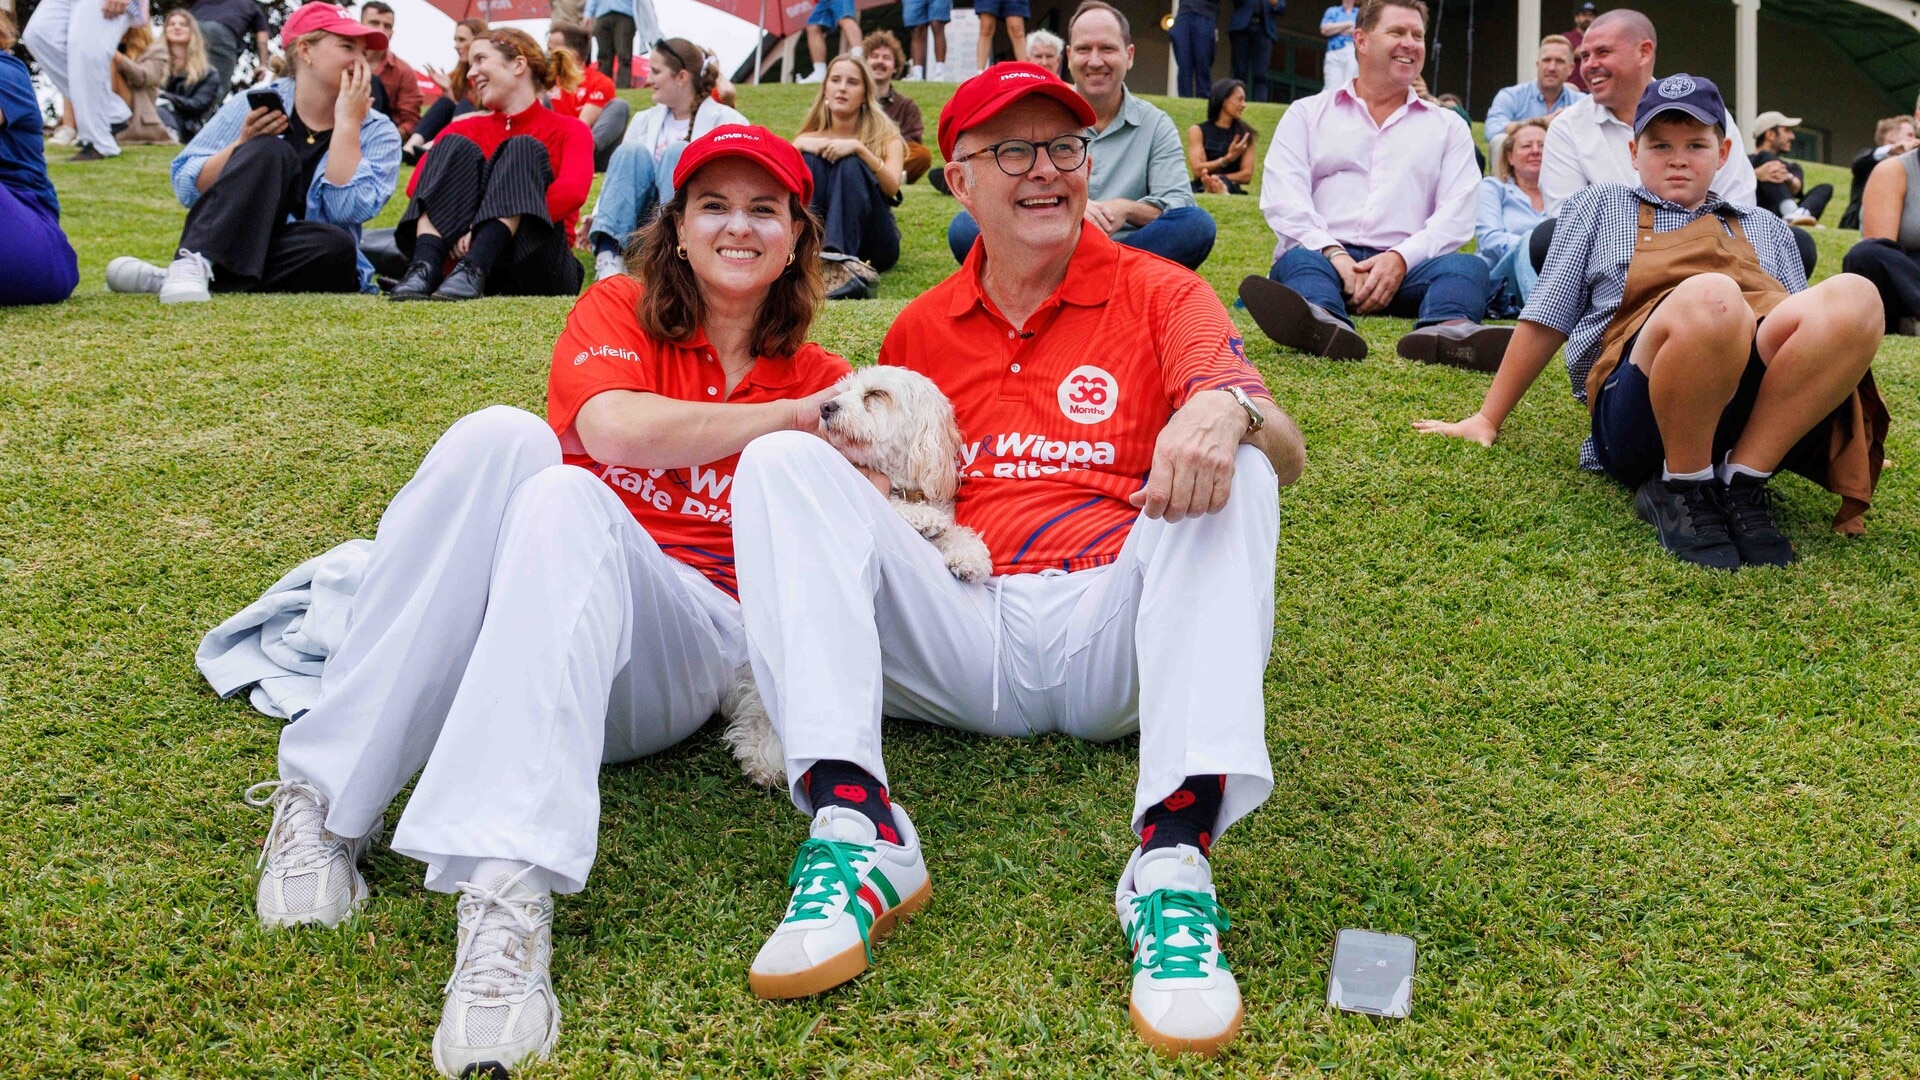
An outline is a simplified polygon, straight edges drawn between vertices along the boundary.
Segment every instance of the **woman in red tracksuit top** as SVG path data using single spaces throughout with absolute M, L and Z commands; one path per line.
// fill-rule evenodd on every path
M 408 189 L 411 201 L 397 228 L 396 241 L 411 263 L 389 297 L 394 300 L 470 300 L 486 295 L 575 295 L 582 284 L 583 270 L 571 251 L 574 227 L 594 176 L 592 132 L 577 119 L 558 115 L 539 103 L 539 94 L 578 77 L 577 61 L 564 50 L 549 57 L 525 31 L 501 28 L 488 31 L 470 45 L 466 60 L 452 73 L 453 94 L 471 93 L 483 108 L 450 124 L 416 168 Z M 450 255 L 459 262 L 442 277 Z

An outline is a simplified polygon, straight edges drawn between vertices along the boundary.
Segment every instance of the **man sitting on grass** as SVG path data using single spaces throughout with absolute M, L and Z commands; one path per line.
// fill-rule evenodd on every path
M 1140 764 L 1130 821 L 1141 842 L 1121 874 L 1115 902 L 1132 960 L 1132 1018 L 1142 1039 L 1165 1050 L 1210 1053 L 1234 1037 L 1242 1016 L 1239 991 L 1218 947 L 1228 920 L 1215 895 L 1208 849 L 1228 826 L 1264 802 L 1273 787 L 1264 729 L 1263 679 L 1273 635 L 1278 486 L 1298 477 L 1305 455 L 1298 429 L 1268 394 L 1212 288 L 1187 270 L 1116 243 L 1087 220 L 1090 105 L 1051 72 L 1030 63 L 1002 63 L 962 85 L 941 113 L 937 134 L 951 188 L 982 229 L 961 270 L 908 305 L 889 330 L 878 359 L 926 374 L 953 400 L 961 429 L 979 441 L 965 448 L 956 518 L 981 533 L 994 555 L 994 577 L 964 584 L 849 460 L 817 437 L 762 437 L 741 458 L 733 502 L 736 563 L 754 675 L 786 754 L 793 801 L 813 819 L 790 876 L 792 903 L 751 966 L 750 983 L 762 998 L 794 998 L 829 990 L 867 969 L 871 944 L 929 898 L 927 865 L 912 821 L 889 797 L 881 742 L 883 713 L 1010 737 L 1057 731 L 1099 741 L 1140 732 Z
M 1731 150 L 1721 96 L 1710 80 L 1681 73 L 1647 87 L 1636 109 L 1631 149 L 1640 184 L 1596 184 L 1567 200 L 1561 228 L 1481 411 L 1459 422 L 1417 421 L 1416 429 L 1493 444 L 1501 425 L 1563 341 L 1575 397 L 1590 408 L 1592 437 L 1582 447 L 1581 462 L 1636 490 L 1635 510 L 1656 528 L 1663 547 L 1681 560 L 1718 569 L 1791 563 L 1795 554 L 1773 518 L 1768 480 L 1780 468 L 1800 472 L 1844 497 L 1835 530 L 1857 532 L 1882 463 L 1887 418 L 1868 371 L 1883 330 L 1878 294 L 1866 279 L 1845 273 L 1808 288 L 1792 235 L 1777 216 L 1724 200 L 1709 188 Z

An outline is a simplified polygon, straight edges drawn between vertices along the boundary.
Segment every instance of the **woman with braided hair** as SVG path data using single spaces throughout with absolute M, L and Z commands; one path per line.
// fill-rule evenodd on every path
M 711 52 L 682 37 L 661 40 L 651 52 L 648 82 L 655 105 L 635 118 L 609 161 L 600 197 L 593 213 L 590 236 L 595 253 L 595 278 L 600 281 L 622 274 L 625 264 L 622 254 L 628 236 L 647 223 L 659 207 L 672 200 L 675 163 L 688 143 L 720 125 L 747 123 L 745 116 L 713 99 L 713 91 L 721 77 L 720 65 Z
M 417 166 L 408 190 L 411 200 L 396 229 L 395 241 L 411 262 L 390 299 L 460 301 L 491 295 L 575 295 L 584 275 L 571 250 L 574 227 L 594 176 L 592 132 L 577 119 L 558 115 L 539 103 L 539 95 L 578 77 L 578 62 L 566 49 L 549 56 L 530 35 L 517 29 L 497 28 L 476 39 L 451 79 L 455 96 L 472 95 L 481 110 L 449 125 Z

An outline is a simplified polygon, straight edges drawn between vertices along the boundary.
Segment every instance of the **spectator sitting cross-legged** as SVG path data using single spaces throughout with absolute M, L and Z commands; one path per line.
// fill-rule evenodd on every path
M 1068 62 L 1077 92 L 1092 106 L 1096 120 L 1087 133 L 1092 137 L 1087 220 L 1118 243 L 1143 249 L 1195 270 L 1204 263 L 1216 240 L 1216 225 L 1211 215 L 1195 204 L 1190 188 L 1186 154 L 1178 130 L 1167 113 L 1132 94 L 1124 83 L 1136 55 L 1126 15 L 1102 0 L 1085 0 L 1068 23 Z M 963 263 L 979 231 L 971 216 L 963 209 L 950 225 L 948 239 L 955 260 Z
M 487 295 L 575 295 L 584 275 L 572 251 L 574 226 L 592 183 L 592 134 L 578 119 L 557 115 L 539 103 L 538 95 L 577 75 L 573 54 L 563 49 L 549 58 L 530 35 L 518 29 L 494 28 L 474 41 L 452 80 L 455 94 L 465 95 L 469 88 L 482 110 L 449 125 L 415 169 L 408 188 L 411 200 L 397 227 L 394 240 L 410 264 L 389 298 L 396 301 L 467 301 Z M 458 260 L 452 271 L 442 276 L 449 259 Z
M 565 49 L 575 57 L 579 70 L 576 82 L 571 85 L 562 84 L 552 92 L 549 107 L 557 114 L 576 118 L 588 125 L 594 136 L 595 172 L 604 172 L 613 153 L 621 143 L 631 117 L 631 107 L 625 100 L 618 98 L 612 80 L 587 63 L 592 41 L 581 27 L 555 24 L 548 34 L 549 53 Z
M 159 105 L 160 94 L 169 74 L 169 52 L 165 43 L 156 41 L 150 24 L 140 23 L 129 28 L 112 58 L 113 68 L 112 83 L 114 92 L 128 107 L 130 116 L 116 135 L 117 141 L 124 145 L 167 145 L 178 143 L 171 128 L 163 122 Z
M 1872 173 L 1877 165 L 1889 157 L 1896 157 L 1920 146 L 1920 129 L 1913 115 L 1899 115 L 1881 119 L 1876 126 L 1875 145 L 1857 155 L 1851 163 L 1851 179 L 1849 202 L 1838 225 L 1845 229 L 1860 229 L 1862 202 Z
M 160 118 L 173 132 L 177 142 L 186 143 L 195 137 L 220 104 L 225 92 L 210 64 L 202 31 L 196 18 L 185 7 L 168 12 L 163 25 L 162 35 L 168 52 L 168 75 L 159 93 Z
M 904 164 L 905 183 L 912 184 L 928 173 L 932 158 L 931 151 L 924 143 L 924 123 L 919 104 L 896 89 L 895 80 L 903 54 L 900 43 L 889 30 L 879 30 L 868 35 L 863 42 L 864 59 L 875 84 L 876 99 L 882 110 L 895 124 L 906 143 Z
M 406 139 L 403 150 L 404 160 L 410 164 L 417 162 L 419 157 L 454 119 L 474 111 L 478 107 L 469 95 L 452 93 L 451 75 L 427 64 L 425 71 L 440 89 L 440 95 L 424 112 L 412 136 Z M 459 64 L 464 64 L 472 42 L 489 30 L 485 18 L 466 18 L 456 23 L 453 32 L 453 42 Z
M 11 52 L 16 37 L 10 13 L 0 10 L 0 233 L 8 238 L 7 257 L 0 260 L 0 307 L 63 302 L 78 283 L 77 256 L 59 223 L 59 200 L 47 173 L 40 108 L 28 66 Z
M 369 63 L 373 66 L 378 83 L 375 107 L 393 121 L 403 140 L 410 138 L 420 124 L 423 97 L 415 69 L 390 49 L 369 52 Z M 366 0 L 361 7 L 360 20 L 385 34 L 391 42 L 394 33 L 395 15 L 391 6 L 383 0 Z
M 74 112 L 76 152 L 68 162 L 97 162 L 120 154 L 115 128 L 127 122 L 132 111 L 126 100 L 114 92 L 115 57 L 128 27 L 146 25 L 147 13 L 144 0 L 41 0 L 26 24 L 22 38 L 29 52 Z
M 1485 130 L 1490 157 L 1499 160 L 1503 141 L 1525 121 L 1543 116 L 1550 122 L 1568 107 L 1586 98 L 1585 93 L 1568 85 L 1568 79 L 1575 67 L 1572 47 L 1566 36 L 1555 34 L 1541 39 L 1535 64 L 1535 78 L 1498 90 L 1486 115 Z
M 1591 412 L 1590 437 L 1580 449 L 1581 467 L 1604 472 L 1632 492 L 1635 512 L 1654 527 L 1662 548 L 1684 562 L 1715 569 L 1789 564 L 1795 552 L 1775 519 L 1769 481 L 1778 470 L 1796 471 L 1843 497 L 1832 528 L 1857 534 L 1883 465 L 1888 416 L 1869 369 L 1882 336 L 1879 303 L 1869 282 L 1845 272 L 1808 287 L 1790 229 L 1777 216 L 1723 198 L 1710 187 L 1724 160 L 1741 155 L 1722 127 L 1727 112 L 1717 87 L 1704 77 L 1676 74 L 1645 89 L 1632 123 L 1636 184 L 1598 183 L 1574 195 L 1504 360 L 1477 413 L 1459 422 L 1416 421 L 1415 429 L 1492 445 L 1525 393 L 1562 345 L 1573 394 Z
M 1864 194 L 1861 217 L 1862 240 L 1849 250 L 1843 261 L 1843 271 L 1861 275 L 1874 284 L 1880 295 L 1886 333 L 1913 333 L 1915 319 L 1920 316 L 1920 147 L 1888 158 L 1875 167 Z
M 1366 357 L 1367 344 L 1353 328 L 1352 315 L 1388 314 L 1418 319 L 1416 329 L 1400 339 L 1397 352 L 1409 360 L 1495 370 L 1511 329 L 1479 326 L 1487 311 L 1489 283 L 1485 262 L 1459 250 L 1472 236 L 1479 176 L 1470 130 L 1455 112 L 1421 98 L 1412 86 L 1425 57 L 1426 6 L 1422 0 L 1368 0 L 1355 31 L 1360 73 L 1348 83 L 1296 102 L 1283 116 L 1267 154 L 1260 206 L 1277 239 L 1270 276 L 1245 278 L 1240 297 L 1263 331 L 1276 343 L 1320 356 L 1352 360 Z
M 1756 176 L 1756 205 L 1776 214 L 1792 225 L 1807 227 L 1816 226 L 1835 192 L 1831 184 L 1821 184 L 1810 188 L 1806 186 L 1802 166 L 1785 158 L 1794 144 L 1794 130 L 1802 121 L 1775 111 L 1767 111 L 1754 118 L 1756 151 L 1748 157 Z
M 1530 294 L 1538 273 L 1529 244 L 1531 233 L 1546 216 L 1539 181 L 1544 142 L 1549 123 L 1547 117 L 1535 117 L 1512 126 L 1495 159 L 1495 175 L 1480 180 L 1475 228 L 1476 253 L 1488 264 L 1491 285 L 1490 312 L 1503 318 L 1515 316 Z
M 810 209 L 824 222 L 823 257 L 829 299 L 856 299 L 874 296 L 877 273 L 890 269 L 899 258 L 900 234 L 891 209 L 900 202 L 904 176 L 905 142 L 892 120 L 880 109 L 872 76 L 861 58 L 841 55 L 828 64 L 826 78 L 793 141 L 811 171 L 815 185 Z
M 1251 181 L 1257 155 L 1257 132 L 1242 120 L 1247 100 L 1246 87 L 1237 79 L 1220 79 L 1212 85 L 1208 99 L 1206 120 L 1188 128 L 1186 146 L 1188 165 L 1195 176 L 1190 186 L 1193 193 L 1242 194 Z
M 630 235 L 649 222 L 655 209 L 671 199 L 675 163 L 686 144 L 719 126 L 747 123 L 743 115 L 711 98 L 719 73 L 718 62 L 702 47 L 681 37 L 659 41 L 652 51 L 648 79 L 654 104 L 632 120 L 620 145 L 611 155 L 588 233 L 595 256 L 595 280 L 605 280 L 625 271 L 624 251 Z
M 373 268 L 358 249 L 363 224 L 380 212 L 395 188 L 401 143 L 391 121 L 371 109 L 372 71 L 365 58 L 368 46 L 386 47 L 385 35 L 343 15 L 333 4 L 318 0 L 296 9 L 283 24 L 281 40 L 293 74 L 269 84 L 278 106 L 253 108 L 245 95 L 233 96 L 171 163 L 172 190 L 188 211 L 175 258 L 166 271 L 130 257 L 115 258 L 107 268 L 107 287 L 116 292 L 157 293 L 162 303 L 207 301 L 211 291 L 278 292 L 376 292 Z

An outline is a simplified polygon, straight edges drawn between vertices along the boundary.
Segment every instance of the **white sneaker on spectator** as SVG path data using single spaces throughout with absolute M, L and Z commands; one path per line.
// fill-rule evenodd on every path
M 625 264 L 623 256 L 617 252 L 601 251 L 595 255 L 595 282 L 605 281 L 625 273 Z
M 268 928 L 316 924 L 333 928 L 354 912 L 369 894 L 357 865 L 379 829 L 362 838 L 343 838 L 326 829 L 327 805 L 317 789 L 305 781 L 272 780 L 251 786 L 245 794 L 245 802 L 258 808 L 273 807 L 274 815 L 258 864 L 262 872 L 256 895 L 256 910 L 262 924 Z
M 78 140 L 77 130 L 73 127 L 61 126 L 55 129 L 55 133 L 46 140 L 50 145 L 67 146 L 74 145 Z
M 210 300 L 210 284 L 214 276 L 209 262 L 198 253 L 182 248 L 167 270 L 166 279 L 159 290 L 160 303 L 167 304 L 185 302 L 205 302 Z
M 935 62 L 928 67 L 927 81 L 936 82 L 944 82 L 949 80 L 949 69 L 945 63 Z
M 106 269 L 106 284 L 111 292 L 159 294 L 167 276 L 166 270 L 143 260 L 128 256 L 120 256 L 111 260 Z
M 1229 927 L 1227 914 L 1217 901 L 1206 856 L 1190 844 L 1144 852 L 1136 849 L 1116 889 L 1116 908 L 1133 955 L 1130 1015 L 1137 1033 L 1147 1044 L 1171 1056 L 1191 1052 L 1208 1058 L 1237 1036 L 1244 1014 L 1240 992 L 1218 945 L 1218 935 Z
M 809 74 L 795 79 L 795 84 L 814 84 L 822 82 L 825 76 L 827 64 L 823 63 L 815 66 Z
M 922 66 L 918 65 L 911 65 L 908 69 L 902 81 L 911 82 L 923 81 L 924 72 Z
M 557 1039 L 560 1017 L 550 978 L 553 902 L 549 891 L 530 887 L 524 879 L 535 869 L 530 866 L 511 876 L 500 875 L 485 883 L 458 883 L 458 944 L 453 971 L 446 985 L 442 1019 L 431 1044 L 434 1064 L 445 1076 L 505 1076 L 529 1058 L 544 1059 Z
M 1784 219 L 1789 225 L 1807 228 L 1812 228 L 1819 226 L 1819 219 L 1804 209 L 1799 209 Z

